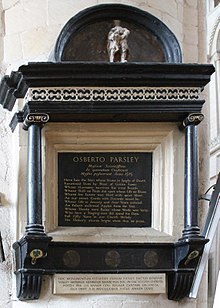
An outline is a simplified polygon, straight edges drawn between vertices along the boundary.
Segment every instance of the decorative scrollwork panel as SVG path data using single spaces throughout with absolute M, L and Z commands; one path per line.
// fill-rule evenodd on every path
M 200 100 L 200 95 L 201 89 L 189 87 L 179 88 L 166 87 L 162 88 L 154 87 L 137 87 L 133 88 L 117 87 L 68 87 L 64 88 L 58 87 L 56 88 L 30 88 L 26 94 L 25 101 L 65 101 L 63 102 L 72 101 L 103 101 L 107 102 L 116 101 L 144 101 L 151 100 L 168 101 L 175 100 L 179 101 L 192 100 Z

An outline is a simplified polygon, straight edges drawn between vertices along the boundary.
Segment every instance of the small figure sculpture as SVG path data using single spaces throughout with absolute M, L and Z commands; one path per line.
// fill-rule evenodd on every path
M 127 38 L 130 33 L 131 32 L 127 29 L 120 26 L 115 26 L 115 27 L 111 29 L 108 35 L 108 46 L 107 46 L 109 57 L 110 62 L 115 62 L 115 55 L 118 53 L 120 53 L 120 62 L 127 62 L 126 58 L 127 58 L 128 53 L 128 49 Z

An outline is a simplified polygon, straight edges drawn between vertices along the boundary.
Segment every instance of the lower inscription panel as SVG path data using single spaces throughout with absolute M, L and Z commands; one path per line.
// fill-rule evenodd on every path
M 166 273 L 160 273 L 156 274 L 54 274 L 53 293 L 56 294 L 89 294 L 93 293 L 96 294 L 157 294 L 166 292 Z
M 58 153 L 58 226 L 72 226 L 121 227 L 151 227 L 152 179 L 152 153 L 138 152 L 116 152 L 91 153 L 77 152 L 67 152 L 62 153 Z

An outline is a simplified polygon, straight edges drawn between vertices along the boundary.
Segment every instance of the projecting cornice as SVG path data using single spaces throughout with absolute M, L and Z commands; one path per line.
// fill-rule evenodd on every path
M 12 72 L 10 76 L 6 76 L 2 79 L 0 87 L 0 102 L 7 110 L 12 110 L 16 99 L 25 97 L 28 88 L 51 87 L 70 87 L 79 86 L 83 87 L 87 86 L 110 87 L 174 87 L 196 87 L 202 88 L 210 81 L 210 76 L 214 71 L 213 65 L 187 64 L 153 63 L 113 63 L 75 62 L 53 63 L 46 62 L 44 63 L 30 63 L 19 68 L 18 71 Z

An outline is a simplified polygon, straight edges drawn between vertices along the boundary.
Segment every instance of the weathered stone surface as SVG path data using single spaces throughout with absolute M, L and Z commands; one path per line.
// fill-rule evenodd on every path
M 41 27 L 46 25 L 47 23 L 47 1 L 43 0 L 38 0 L 34 1 L 30 0 L 27 0 L 23 2 L 19 2 L 18 5 L 12 7 L 5 11 L 5 29 L 6 35 L 9 35 L 15 33 L 20 33 L 24 31 L 26 31 L 30 29 L 36 29 L 37 27 Z

